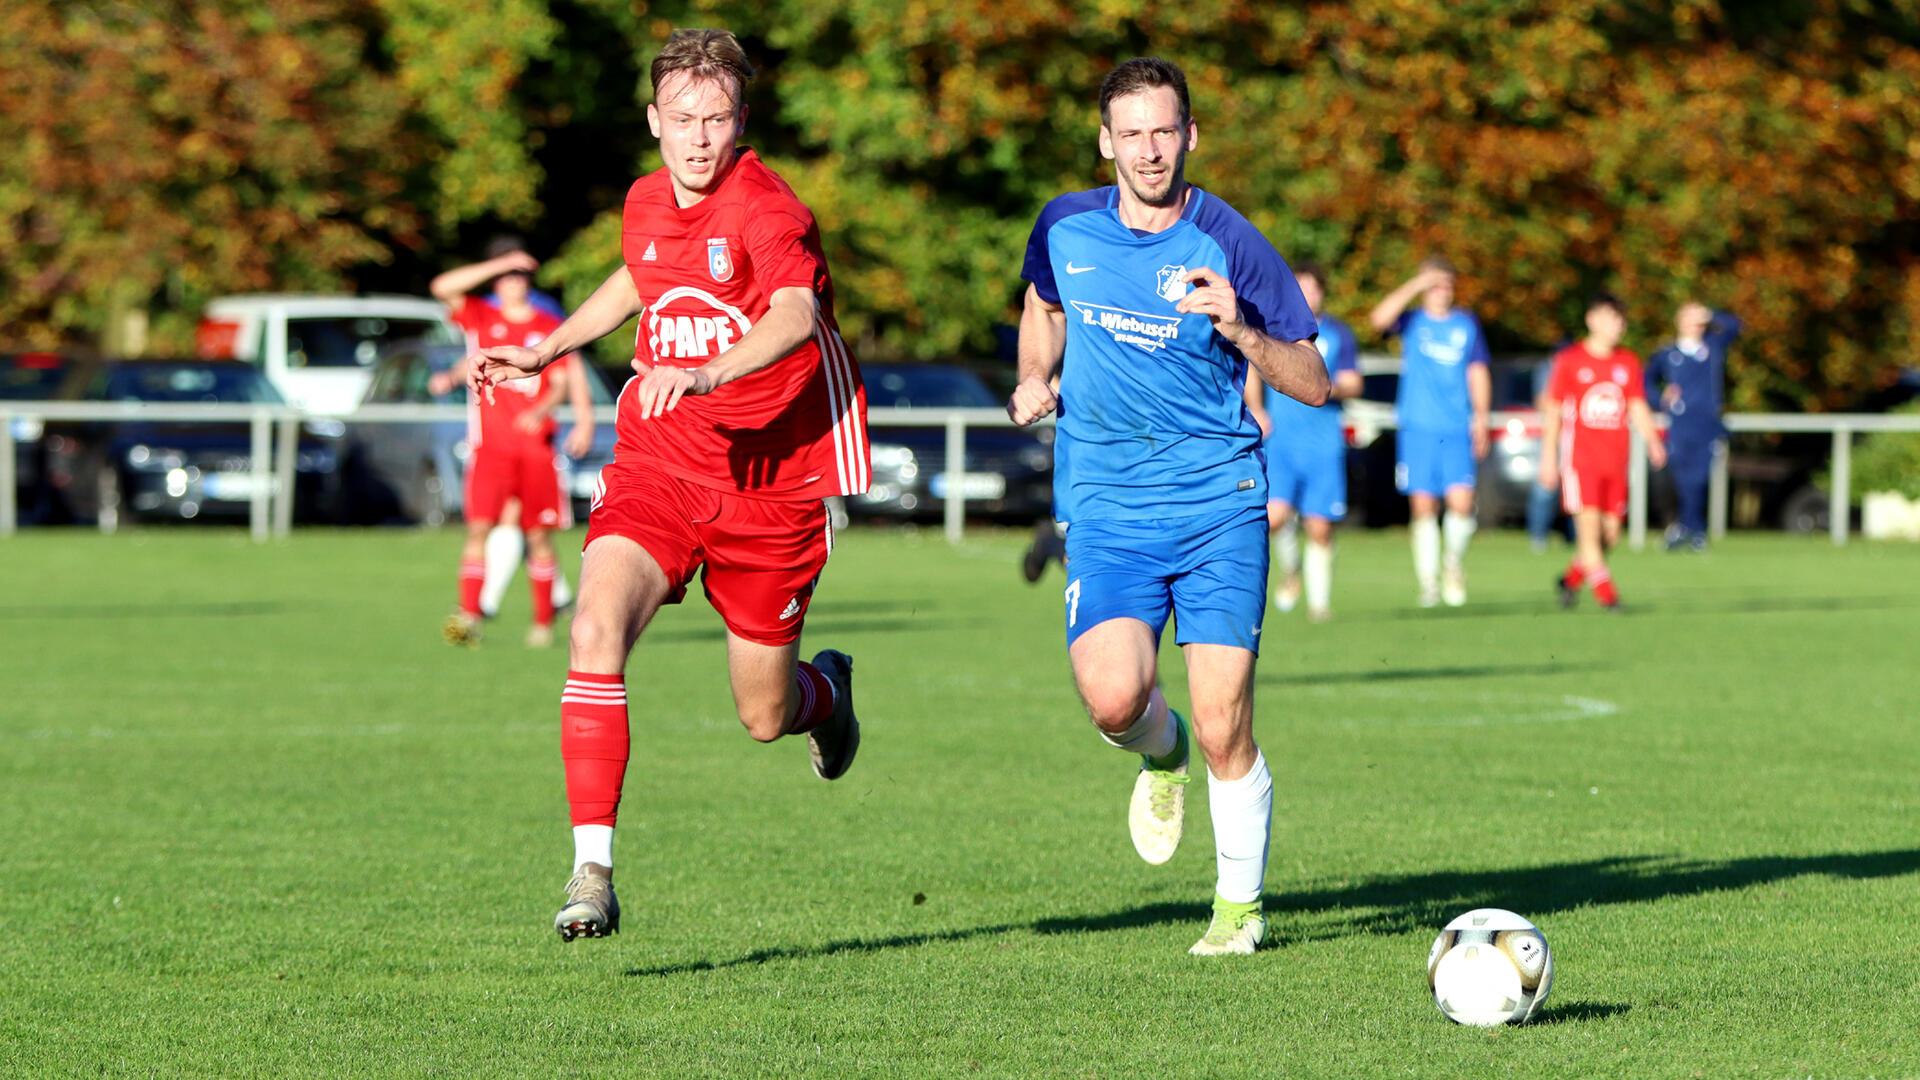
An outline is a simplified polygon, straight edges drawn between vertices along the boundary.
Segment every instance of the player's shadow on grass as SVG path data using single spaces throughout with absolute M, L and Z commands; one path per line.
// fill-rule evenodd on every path
M 1576 671 L 1595 669 L 1595 665 L 1575 664 L 1560 662 L 1460 665 L 1413 668 L 1384 668 L 1345 672 L 1330 672 L 1271 676 L 1257 675 L 1256 680 L 1259 685 L 1318 685 L 1322 684 L 1471 679 L 1516 676 L 1554 676 Z
M 1517 910 L 1538 922 L 1553 914 L 1591 905 L 1637 903 L 1739 889 L 1814 875 L 1866 880 L 1920 873 L 1920 848 L 1813 856 L 1770 856 L 1718 861 L 1639 855 L 1491 871 L 1453 871 L 1380 877 L 1334 887 L 1276 894 L 1267 901 L 1277 943 L 1283 946 L 1361 935 L 1388 935 L 1435 930 L 1461 911 L 1483 906 Z M 807 960 L 908 948 L 1026 932 L 1043 935 L 1094 933 L 1169 925 L 1204 926 L 1209 910 L 1205 903 L 1160 902 L 1115 912 L 869 938 L 844 939 L 815 945 L 769 947 L 732 958 L 629 969 L 627 975 L 657 977 L 758 965 L 779 960 Z M 1578 1002 L 1550 1011 L 1548 1019 L 1583 1020 L 1624 1011 L 1628 1006 Z
M 136 604 L 118 604 L 0 605 L 0 620 L 27 619 L 131 619 L 227 617 L 253 617 L 279 614 L 288 610 L 288 604 L 276 601 L 237 601 L 233 602 L 179 602 Z
M 906 632 L 923 632 L 986 625 L 983 619 L 952 620 L 929 617 L 894 617 L 845 618 L 825 616 L 807 619 L 807 631 L 816 636 L 824 634 L 892 634 Z M 660 642 L 724 642 L 728 631 L 722 626 L 697 626 L 690 627 L 649 629 L 646 640 Z
M 1896 595 L 1812 596 L 1751 596 L 1700 598 L 1673 596 L 1641 600 L 1630 594 L 1623 601 L 1621 616 L 1662 615 L 1781 614 L 1913 609 L 1920 606 L 1920 599 Z M 1535 615 L 1543 617 L 1567 618 L 1544 588 L 1538 600 L 1475 601 L 1464 607 L 1423 610 L 1404 608 L 1363 611 L 1339 616 L 1340 622 L 1391 621 L 1406 627 L 1422 621 L 1442 622 L 1458 619 Z M 1596 613 L 1590 602 L 1574 613 Z

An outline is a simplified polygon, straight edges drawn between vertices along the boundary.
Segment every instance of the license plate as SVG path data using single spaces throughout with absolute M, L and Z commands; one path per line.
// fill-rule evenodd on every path
M 1003 498 L 1006 490 L 1006 477 L 996 473 L 964 473 L 960 479 L 961 497 L 967 500 L 993 500 Z M 931 477 L 929 485 L 932 495 L 937 498 L 947 498 L 949 489 L 949 474 L 937 473 Z
M 207 498 L 225 500 L 249 500 L 262 488 L 251 472 L 208 473 L 202 480 L 202 491 Z

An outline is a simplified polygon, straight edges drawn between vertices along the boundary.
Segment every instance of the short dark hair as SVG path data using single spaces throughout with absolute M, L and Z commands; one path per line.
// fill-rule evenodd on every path
M 732 80 L 736 107 L 744 104 L 746 86 L 753 79 L 755 72 L 737 38 L 730 32 L 718 29 L 691 28 L 674 30 L 650 65 L 650 80 L 656 102 L 663 82 L 673 73 L 684 72 L 697 79 Z
M 498 258 L 506 255 L 525 250 L 525 242 L 520 236 L 509 234 L 502 234 L 494 236 L 487 244 L 485 250 L 485 258 L 490 259 Z
M 1183 125 L 1191 120 L 1190 99 L 1185 75 L 1179 67 L 1171 62 L 1157 57 L 1143 57 L 1128 60 L 1118 65 L 1107 74 L 1100 87 L 1099 105 L 1102 124 L 1110 127 L 1111 119 L 1110 105 L 1115 98 L 1162 87 L 1172 88 L 1177 98 Z
M 1591 296 L 1584 310 L 1589 313 L 1603 308 L 1610 309 L 1623 317 L 1626 315 L 1626 309 L 1622 301 L 1615 295 L 1605 292 L 1599 292 Z
M 1320 264 L 1312 262 L 1297 262 L 1292 266 L 1295 276 L 1312 278 L 1324 291 L 1328 283 L 1326 272 Z

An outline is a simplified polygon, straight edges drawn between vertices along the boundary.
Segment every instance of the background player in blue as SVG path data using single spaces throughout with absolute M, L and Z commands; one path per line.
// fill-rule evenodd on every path
M 1451 607 L 1466 603 L 1464 557 L 1475 528 L 1474 505 L 1478 461 L 1487 454 L 1491 388 L 1486 340 L 1472 313 L 1454 306 L 1456 274 L 1445 258 L 1425 259 L 1416 275 L 1379 303 L 1370 314 L 1369 321 L 1377 333 L 1399 335 L 1403 343 L 1403 363 L 1396 405 L 1398 418 L 1396 480 L 1410 501 L 1412 546 L 1421 607 L 1433 607 L 1443 599 Z M 1439 517 L 1443 498 L 1446 511 L 1444 529 Z M 1422 301 L 1417 309 L 1407 310 L 1416 296 Z
M 1207 762 L 1218 875 L 1213 918 L 1193 954 L 1250 953 L 1266 940 L 1261 898 L 1272 806 L 1272 779 L 1252 735 L 1253 673 L 1265 603 L 1267 560 L 1264 466 L 1259 428 L 1243 402 L 1250 365 L 1280 390 L 1315 405 L 1329 394 L 1325 365 L 1311 342 L 1316 323 L 1285 264 L 1264 237 L 1224 202 L 1186 183 L 1183 162 L 1199 141 L 1182 72 L 1162 59 L 1135 59 L 1117 66 L 1101 84 L 1099 146 L 1119 177 L 1117 186 L 1064 195 L 1047 204 L 1033 229 L 1022 274 L 1028 282 L 1019 348 L 1021 378 L 1007 406 L 1014 421 L 1027 425 L 1057 410 L 1055 514 L 1067 527 L 1066 625 L 1072 670 L 1091 719 L 1109 743 L 1143 758 L 1128 816 L 1135 849 L 1151 864 L 1170 859 L 1183 831 L 1189 732 L 1157 687 L 1158 638 L 1171 612 L 1187 662 L 1196 739 Z
M 1332 401 L 1315 409 L 1274 390 L 1258 380 L 1248 380 L 1248 404 L 1267 436 L 1268 518 L 1283 579 L 1275 592 L 1275 605 L 1283 612 L 1292 612 L 1302 594 L 1301 518 L 1307 535 L 1304 588 L 1309 619 L 1318 623 L 1330 617 L 1333 528 L 1346 514 L 1347 482 L 1347 447 L 1341 409 L 1335 402 L 1358 395 L 1363 383 L 1356 366 L 1356 343 L 1351 329 L 1340 319 L 1323 313 L 1326 273 L 1315 265 L 1296 266 L 1295 278 L 1309 307 L 1319 319 L 1317 343 L 1330 377 Z
M 1706 505 L 1712 459 L 1726 433 L 1721 419 L 1725 364 L 1729 348 L 1742 329 L 1741 321 L 1730 314 L 1714 312 L 1696 301 L 1682 305 L 1676 316 L 1677 340 L 1652 354 L 1645 371 L 1645 395 L 1668 419 L 1667 452 L 1678 503 L 1678 515 L 1667 534 L 1667 549 L 1704 550 L 1707 540 Z

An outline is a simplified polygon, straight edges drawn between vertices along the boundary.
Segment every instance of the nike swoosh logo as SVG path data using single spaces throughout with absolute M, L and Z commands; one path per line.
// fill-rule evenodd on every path
M 1066 266 L 1066 270 L 1069 275 L 1076 275 L 1098 269 L 1094 266 L 1084 266 L 1076 267 L 1069 261 Z

